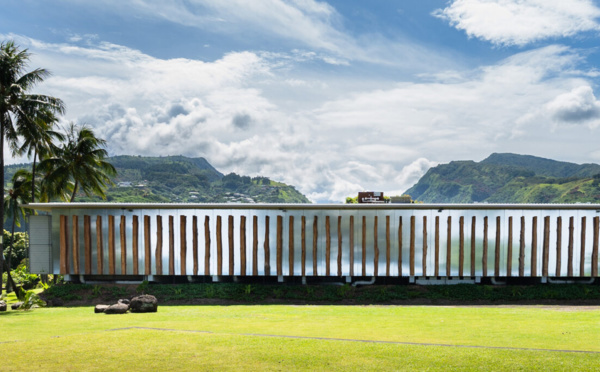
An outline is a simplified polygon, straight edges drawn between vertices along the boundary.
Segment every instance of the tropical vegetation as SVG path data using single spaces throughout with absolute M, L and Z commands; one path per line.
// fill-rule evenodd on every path
M 59 120 L 58 116 L 65 113 L 64 103 L 59 98 L 33 93 L 32 89 L 50 75 L 50 71 L 40 68 L 28 71 L 30 54 L 26 49 L 22 49 L 12 41 L 0 42 L 0 173 L 4 197 L 0 199 L 0 226 L 4 226 L 5 218 L 10 220 L 11 236 L 15 237 L 15 230 L 27 217 L 27 213 L 22 206 L 36 200 L 44 201 L 57 200 L 73 201 L 79 189 L 85 194 L 105 196 L 104 191 L 116 174 L 114 167 L 105 161 L 107 154 L 104 148 L 106 143 L 103 139 L 97 137 L 91 129 L 84 125 L 80 126 L 72 123 L 63 128 L 63 133 L 56 130 Z M 4 280 L 4 273 L 6 269 L 9 290 L 16 285 L 10 273 L 24 263 L 20 260 L 13 262 L 15 240 L 0 240 L 0 288 Z M 5 142 L 13 156 L 27 156 L 33 160 L 31 171 L 19 168 L 10 173 L 10 179 L 5 178 L 4 155 L 4 146 Z M 8 242 L 8 259 L 5 263 L 5 246 Z

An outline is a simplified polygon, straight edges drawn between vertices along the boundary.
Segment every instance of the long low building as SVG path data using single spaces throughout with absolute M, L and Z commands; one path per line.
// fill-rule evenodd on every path
M 503 204 L 167 204 L 62 203 L 37 203 L 26 206 L 39 212 L 30 222 L 30 260 L 32 273 L 64 274 L 67 280 L 148 280 L 153 281 L 178 280 L 205 281 L 238 280 L 318 281 L 337 280 L 349 282 L 369 278 L 373 281 L 409 283 L 439 283 L 515 281 L 591 281 L 598 276 L 598 258 L 600 205 L 584 204 Z

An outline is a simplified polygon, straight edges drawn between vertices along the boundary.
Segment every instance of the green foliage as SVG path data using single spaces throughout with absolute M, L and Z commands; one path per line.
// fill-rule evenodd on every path
M 27 258 L 28 251 L 29 239 L 27 232 L 15 232 L 14 236 L 10 234 L 11 233 L 4 229 L 4 235 L 3 239 L 5 248 L 11 245 L 13 246 L 11 260 L 11 269 L 16 269 L 25 258 Z M 6 259 L 8 259 L 8 250 L 5 250 Z
M 547 300 L 569 301 L 588 300 L 600 300 L 600 286 L 575 284 L 569 285 L 496 286 L 467 284 L 440 286 L 379 285 L 355 287 L 345 284 L 341 286 L 327 285 L 258 285 L 231 283 L 199 283 L 174 285 L 150 284 L 144 287 L 144 291 L 155 296 L 161 301 L 191 301 L 199 299 L 215 299 L 247 303 L 261 303 L 266 300 L 283 302 L 292 301 L 323 303 L 337 303 L 341 302 L 366 304 L 389 303 L 394 301 L 421 300 L 431 303 L 453 301 L 460 303 L 478 303 L 482 301 L 494 303 Z M 91 297 L 96 287 L 88 285 L 65 284 L 51 287 L 43 294 L 49 298 L 60 298 L 66 301 L 81 300 L 82 296 Z M 123 287 L 111 287 L 103 292 L 114 300 L 121 298 L 128 298 L 135 295 Z
M 136 291 L 137 293 L 146 294 L 147 294 L 149 283 L 147 280 L 144 280 L 141 284 L 137 286 Z
M 30 274 L 28 267 L 28 259 L 25 258 L 19 263 L 15 269 L 11 270 L 11 275 L 17 287 L 24 289 L 31 289 L 35 288 L 39 281 L 39 276 L 35 274 Z M 8 278 L 7 273 L 3 273 L 3 282 L 7 283 L 6 282 L 7 278 Z M 18 291 L 17 293 L 19 296 L 20 294 Z
M 102 293 L 102 287 L 98 285 L 95 285 L 92 290 L 92 297 L 99 297 Z
M 46 306 L 46 303 L 34 292 L 30 290 L 26 292 L 22 300 L 23 304 L 22 302 L 21 306 L 17 309 L 22 310 L 30 310 L 34 308 L 35 307 L 42 307 Z

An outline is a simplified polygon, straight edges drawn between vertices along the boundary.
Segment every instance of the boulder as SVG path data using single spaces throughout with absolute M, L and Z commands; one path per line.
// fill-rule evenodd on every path
M 104 313 L 105 311 L 109 306 L 110 305 L 105 305 L 99 304 L 95 306 L 94 313 Z
M 107 307 L 104 311 L 105 314 L 123 314 L 127 312 L 129 308 L 128 305 L 117 303 L 118 304 L 111 305 Z
M 24 302 L 16 302 L 11 305 L 11 309 L 13 310 L 17 310 L 23 303 Z
M 120 299 L 119 298 L 118 303 L 120 303 L 128 305 L 130 304 L 130 300 L 128 299 Z
M 157 312 L 157 308 L 158 304 L 156 297 L 149 295 L 142 295 L 140 296 L 134 297 L 131 301 L 129 305 L 131 312 L 136 313 Z
M 5 301 L 0 300 L 0 312 L 8 310 L 7 309 L 7 305 Z

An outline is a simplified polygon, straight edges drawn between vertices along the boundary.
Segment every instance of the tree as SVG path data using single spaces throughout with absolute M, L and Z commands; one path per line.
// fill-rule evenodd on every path
M 45 110 L 37 113 L 35 117 L 32 125 L 21 127 L 19 133 L 23 139 L 23 142 L 16 152 L 16 155 L 26 155 L 33 160 L 32 169 L 31 195 L 30 202 L 35 202 L 36 168 L 37 160 L 41 160 L 46 157 L 52 156 L 56 151 L 56 146 L 53 141 L 57 140 L 61 141 L 65 139 L 62 134 L 52 129 L 58 120 L 53 113 Z
M 26 212 L 22 205 L 27 204 L 30 200 L 30 188 L 33 187 L 35 192 L 35 186 L 33 183 L 32 173 L 24 169 L 20 169 L 12 176 L 11 185 L 5 192 L 4 201 L 5 215 L 12 218 L 11 236 L 14 236 L 15 225 L 20 226 L 21 224 L 21 220 L 26 220 Z M 14 242 L 14 239 L 11 239 L 8 256 L 8 261 L 7 265 L 8 269 L 8 274 L 10 277 L 10 269 L 13 267 L 11 261 Z
M 1 189 L 4 190 L 4 143 L 5 139 L 13 151 L 17 151 L 19 134 L 25 127 L 34 125 L 36 113 L 43 111 L 62 114 L 64 110 L 64 103 L 59 99 L 49 96 L 29 93 L 31 89 L 37 84 L 43 81 L 50 74 L 47 70 L 39 68 L 29 72 L 25 71 L 29 61 L 30 55 L 26 49 L 21 49 L 15 45 L 13 41 L 0 43 L 0 175 Z M 0 240 L 0 286 L 2 282 L 2 272 L 4 268 L 4 245 Z M 4 198 L 0 198 L 0 210 L 4 212 Z M 0 226 L 4 226 L 4 213 L 0 217 Z
M 64 141 L 56 150 L 55 155 L 43 160 L 39 167 L 47 174 L 42 183 L 42 192 L 48 200 L 56 197 L 73 202 L 80 188 L 87 196 L 94 194 L 106 198 L 105 191 L 108 186 L 114 184 L 110 178 L 116 176 L 116 170 L 113 165 L 104 160 L 109 155 L 105 149 L 106 141 L 96 136 L 91 128 L 84 125 L 80 126 L 71 123 L 65 128 Z M 65 190 L 69 192 L 71 196 L 66 195 Z

